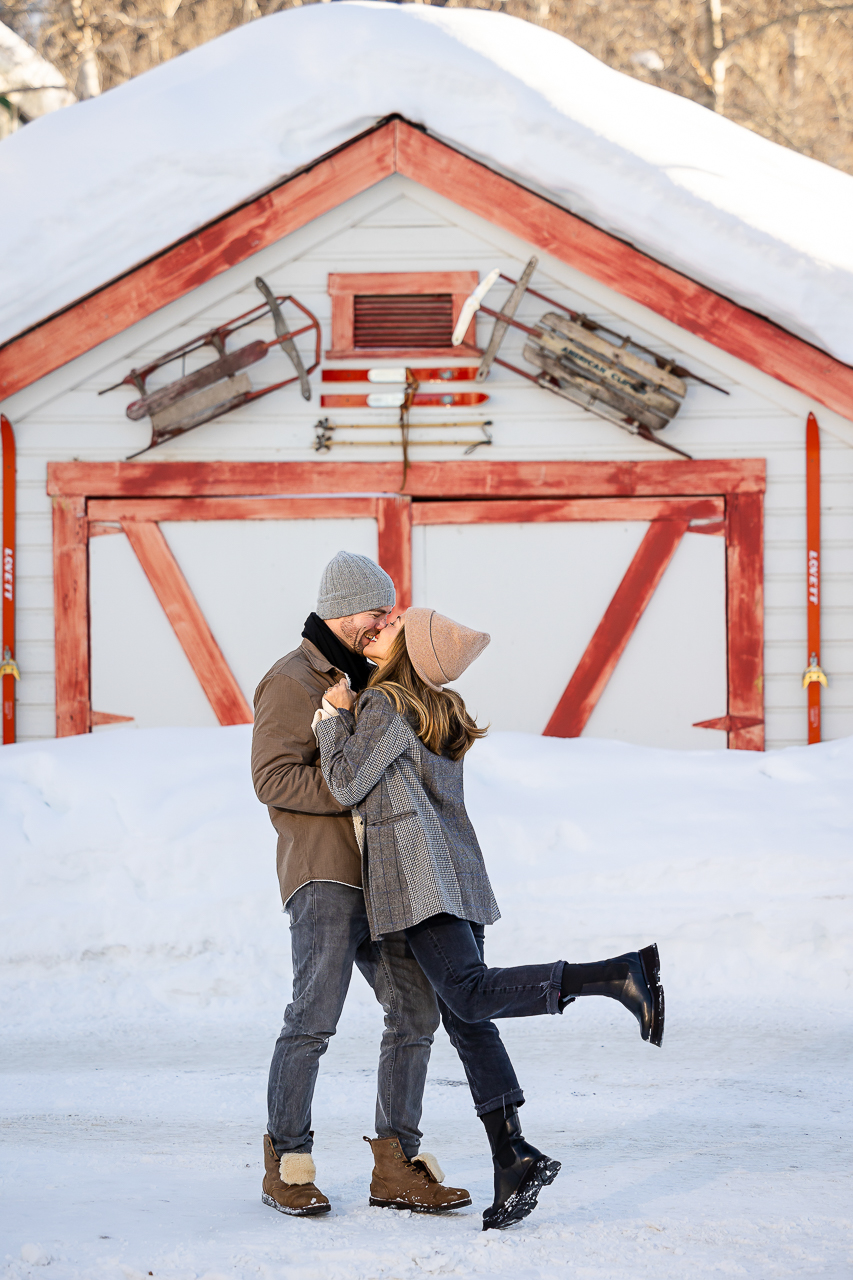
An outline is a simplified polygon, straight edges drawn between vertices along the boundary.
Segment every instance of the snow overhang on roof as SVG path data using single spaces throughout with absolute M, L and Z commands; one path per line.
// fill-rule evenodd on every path
M 32 123 L 0 146 L 0 180 L 6 193 L 0 341 L 6 341 L 396 112 L 447 142 L 847 363 L 853 363 L 853 177 L 782 148 L 692 103 L 613 71 L 565 39 L 523 21 L 487 11 L 349 0 L 343 4 L 303 6 L 250 23 L 92 100 Z

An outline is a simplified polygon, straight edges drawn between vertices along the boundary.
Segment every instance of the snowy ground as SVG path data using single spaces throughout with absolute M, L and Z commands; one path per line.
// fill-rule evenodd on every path
M 490 1199 L 486 1149 L 455 1056 L 439 1033 L 425 1098 L 425 1146 L 438 1154 L 451 1182 L 471 1188 L 473 1207 L 441 1220 L 371 1209 L 366 1205 L 373 1078 L 380 1015 L 357 975 L 341 1028 L 325 1059 L 315 1106 L 317 1180 L 334 1201 L 334 1213 L 317 1221 L 293 1221 L 262 1207 L 259 1195 L 266 1067 L 287 987 L 286 925 L 274 898 L 273 834 L 251 794 L 245 763 L 248 730 L 121 731 L 0 751 L 3 1011 L 0 1275 L 110 1280 L 261 1277 L 279 1280 L 408 1280 L 432 1275 L 635 1278 L 713 1275 L 849 1277 L 853 1272 L 850 1160 L 851 885 L 853 741 L 767 754 L 663 752 L 606 743 L 496 735 L 476 748 L 467 770 L 468 803 L 483 841 L 504 918 L 487 936 L 494 961 L 604 955 L 658 938 L 668 995 L 667 1037 L 661 1052 L 642 1043 L 626 1013 L 608 1002 L 580 1001 L 563 1017 L 502 1024 L 528 1098 L 523 1117 L 528 1135 L 563 1162 L 563 1172 L 526 1225 L 504 1234 L 480 1233 L 479 1214 Z

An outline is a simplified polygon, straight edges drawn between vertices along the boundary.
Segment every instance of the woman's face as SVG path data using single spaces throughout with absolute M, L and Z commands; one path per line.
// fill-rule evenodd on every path
M 362 655 L 381 668 L 386 661 L 391 648 L 403 625 L 403 615 L 399 616 L 377 633 L 373 639 L 366 643 L 362 651 Z

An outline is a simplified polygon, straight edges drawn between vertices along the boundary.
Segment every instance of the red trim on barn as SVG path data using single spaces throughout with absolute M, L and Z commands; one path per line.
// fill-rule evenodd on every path
M 88 521 L 196 521 L 232 519 L 259 520 L 316 519 L 328 513 L 328 500 L 305 498 L 205 498 L 201 497 L 171 498 L 146 497 L 141 499 L 90 499 L 87 508 Z M 376 518 L 379 499 L 374 498 L 338 498 L 336 502 L 336 515 L 341 518 Z
M 853 369 L 768 321 L 739 306 L 545 199 L 400 120 L 382 125 L 250 203 L 229 214 L 12 341 L 0 351 L 0 395 L 9 396 L 272 243 L 397 172 L 468 209 L 713 344 L 853 420 Z
M 537 498 L 659 496 L 692 496 L 763 492 L 766 484 L 764 459 L 725 459 L 708 461 L 502 461 L 411 462 L 404 493 L 412 498 Z M 47 464 L 47 490 L 49 494 L 106 497 L 199 497 L 265 495 L 395 493 L 399 491 L 400 463 L 338 462 L 319 460 L 307 462 L 56 462 Z
M 53 497 L 53 557 L 55 640 L 56 725 L 57 738 L 89 732 L 90 727 L 89 592 L 88 575 L 88 527 L 85 498 L 77 495 Z
M 378 561 L 394 581 L 396 592 L 396 612 L 404 611 L 412 605 L 412 501 L 408 497 L 395 496 L 380 498 L 377 503 L 378 539 Z
M 122 521 L 122 527 L 220 723 L 230 725 L 253 722 L 253 715 L 160 528 L 155 522 L 132 520 Z
M 544 731 L 544 736 L 565 737 L 580 736 L 635 629 L 688 527 L 686 520 L 663 520 L 652 522 L 600 622 Z
M 725 501 L 721 496 L 695 499 L 593 498 L 568 499 L 561 501 L 534 499 L 512 500 L 447 502 L 414 504 L 413 523 L 419 525 L 485 523 L 512 523 L 578 521 L 605 521 L 681 519 L 687 522 L 695 520 L 713 522 L 714 531 L 723 534 L 722 519 L 725 511 Z M 705 532 L 706 526 L 702 525 L 697 531 Z
M 88 525 L 120 520 L 140 559 L 222 724 L 240 722 L 249 710 L 155 521 L 165 519 L 292 519 L 375 515 L 378 525 L 378 559 L 395 581 L 400 610 L 411 603 L 411 529 L 413 524 L 642 518 L 652 523 L 545 732 L 564 737 L 580 733 L 691 520 L 699 531 L 725 526 L 727 549 L 728 715 L 717 722 L 728 730 L 729 747 L 763 750 L 763 459 L 716 462 L 416 463 L 410 468 L 405 496 L 387 491 L 400 478 L 397 464 L 341 463 L 52 463 L 48 469 L 48 491 L 54 495 L 56 600 L 57 736 L 85 732 L 90 728 L 87 555 Z M 311 493 L 342 494 L 323 498 L 273 497 L 267 495 Z

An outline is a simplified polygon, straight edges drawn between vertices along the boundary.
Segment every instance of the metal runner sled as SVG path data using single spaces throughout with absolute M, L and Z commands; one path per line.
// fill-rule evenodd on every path
M 127 385 L 136 387 L 141 396 L 126 407 L 127 417 L 135 421 L 150 416 L 153 435 L 148 446 L 129 456 L 135 457 L 224 414 L 299 380 L 304 400 L 311 400 L 311 391 L 308 376 L 320 364 L 321 332 L 317 318 L 292 295 L 275 296 L 262 278 L 257 277 L 255 283 L 265 299 L 264 303 L 169 352 L 147 365 L 130 371 L 124 379 L 99 394 Z M 244 369 L 263 359 L 271 348 L 279 345 L 294 366 L 295 375 L 254 391 Z M 146 380 L 158 369 L 208 346 L 218 352 L 218 359 L 150 393 L 146 391 Z M 226 341 L 239 330 L 262 320 L 271 315 L 276 336 L 268 341 L 258 339 L 226 354 Z M 314 360 L 307 370 L 294 341 L 297 336 L 313 331 L 315 338 Z M 307 317 L 308 322 L 290 331 L 281 308 L 289 302 Z
M 517 282 L 496 269 L 488 274 L 463 305 L 452 337 L 453 346 L 461 346 L 467 329 L 477 309 L 496 319 L 493 331 L 474 380 L 484 382 L 494 362 L 614 424 L 686 458 L 690 456 L 658 436 L 678 412 L 686 394 L 686 377 L 729 393 L 627 337 L 621 335 L 529 287 L 538 259 L 532 256 Z M 498 351 L 510 326 L 528 335 L 522 355 L 540 371 L 534 374 L 498 358 Z M 546 312 L 534 328 L 515 320 L 515 312 L 526 292 L 557 309 Z M 482 300 L 499 278 L 514 286 L 501 312 L 484 306 Z

